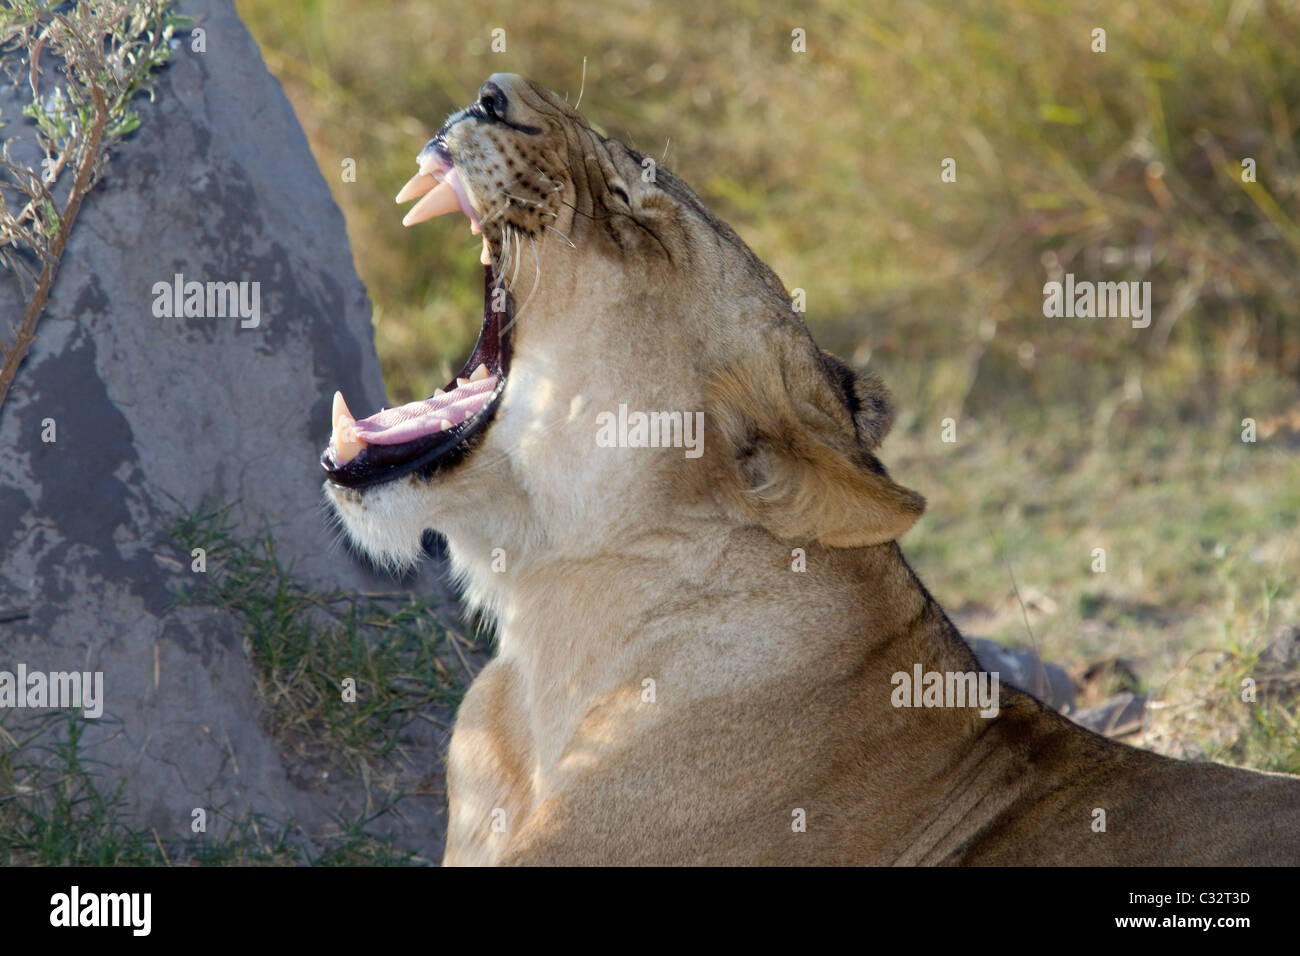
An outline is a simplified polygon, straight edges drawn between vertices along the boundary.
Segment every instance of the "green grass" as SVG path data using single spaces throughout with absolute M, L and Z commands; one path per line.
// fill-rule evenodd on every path
M 104 770 L 82 752 L 83 717 L 58 715 L 32 736 L 15 741 L 0 727 L 6 745 L 0 755 L 0 865 L 89 866 L 409 865 L 424 862 L 396 845 L 393 836 L 371 833 L 367 827 L 397 802 L 391 798 L 364 817 L 337 820 L 328 833 L 306 834 L 291 821 L 276 821 L 256 812 L 235 817 L 218 807 L 209 812 L 206 832 L 184 840 L 162 839 L 156 831 L 136 828 L 123 822 L 124 808 L 121 786 L 104 790 Z
M 407 865 L 427 862 L 399 845 L 394 835 L 375 833 L 371 825 L 394 808 L 404 796 L 382 771 L 404 727 L 412 720 L 451 715 L 487 647 L 458 633 L 455 622 L 438 617 L 431 603 L 403 594 L 320 592 L 304 586 L 278 560 L 273 539 L 241 540 L 228 533 L 229 506 L 182 515 L 172 526 L 172 536 L 184 553 L 205 550 L 206 571 L 175 595 L 176 604 L 207 607 L 236 618 L 250 657 L 266 724 L 290 764 L 367 776 L 377 804 L 362 817 L 338 817 L 324 832 L 305 833 L 294 821 L 250 812 L 237 817 L 218 807 L 209 812 L 208 832 L 185 840 L 167 839 L 124 823 L 126 815 L 121 786 L 109 787 L 115 770 L 88 758 L 80 743 L 85 724 L 79 715 L 57 715 L 18 739 L 0 724 L 0 865 Z M 356 680 L 355 701 L 345 703 L 341 688 L 345 676 Z
M 485 646 L 467 638 L 437 614 L 431 602 L 406 593 L 321 592 L 302 586 L 278 560 L 271 537 L 251 543 L 235 539 L 227 530 L 229 506 L 183 516 L 172 527 L 172 537 L 186 554 L 199 547 L 205 551 L 207 571 L 177 594 L 177 603 L 212 606 L 237 618 L 253 663 L 260 696 L 267 705 L 270 725 L 282 746 L 302 760 L 324 760 L 355 772 L 363 762 L 382 759 L 392 750 L 404 725 L 438 707 L 454 710 L 468 685 L 469 661 L 485 652 Z M 354 681 L 352 699 L 345 699 L 344 680 Z
M 228 865 L 284 865 L 302 862 L 302 854 L 290 839 L 294 827 L 286 824 L 273 825 L 264 817 L 252 813 L 236 820 L 216 807 L 207 822 L 212 835 L 196 835 L 190 840 L 162 840 L 155 831 L 135 828 L 124 823 L 122 786 L 105 790 L 105 768 L 88 758 L 80 749 L 85 718 L 75 714 L 53 716 L 37 732 L 16 740 L 0 726 L 5 745 L 0 754 L 0 865 L 85 866 Z M 387 853 L 386 841 L 372 835 L 365 839 L 353 833 L 335 852 L 359 853 L 372 844 Z
M 125 827 L 117 821 L 121 803 L 121 788 L 107 793 L 100 790 L 98 778 L 82 758 L 79 745 L 84 722 L 76 716 L 66 717 L 66 734 L 41 732 L 16 740 L 0 726 L 5 745 L 0 750 L 0 847 L 4 848 L 3 864 L 83 865 L 148 864 L 159 858 L 150 834 Z

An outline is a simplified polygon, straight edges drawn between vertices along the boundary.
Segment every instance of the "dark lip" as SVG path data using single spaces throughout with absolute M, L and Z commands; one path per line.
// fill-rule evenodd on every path
M 507 292 L 504 311 L 493 311 L 492 302 L 497 284 L 491 266 L 484 266 L 484 320 L 475 346 L 459 376 L 465 376 L 481 362 L 498 378 L 498 384 L 487 404 L 477 415 L 449 430 L 396 445 L 367 445 L 351 460 L 343 465 L 334 464 L 328 445 L 319 459 L 330 482 L 343 487 L 358 489 L 390 482 L 412 473 L 427 478 L 462 461 L 475 443 L 473 439 L 485 432 L 492 422 L 507 380 L 512 347 L 511 337 L 512 307 Z

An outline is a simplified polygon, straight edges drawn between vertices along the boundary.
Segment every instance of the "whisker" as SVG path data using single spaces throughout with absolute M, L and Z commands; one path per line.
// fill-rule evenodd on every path
M 514 270 L 511 281 L 511 288 L 514 288 L 517 278 L 520 256 L 516 255 L 515 259 Z M 511 228 L 516 234 L 516 239 L 515 244 L 517 250 L 518 248 L 518 231 Z
M 529 295 L 529 301 L 531 301 L 532 296 L 540 282 L 540 260 L 532 236 L 529 236 L 530 247 L 532 248 L 535 262 L 535 278 L 534 285 Z
M 533 251 L 535 262 L 535 280 L 530 292 L 505 328 L 509 328 L 519 320 L 529 307 L 540 282 L 540 261 L 533 238 L 529 236 L 529 241 Z M 516 239 L 516 250 L 520 245 Z M 516 265 L 516 278 L 517 276 L 517 263 Z
M 586 73 L 587 57 L 583 56 L 583 61 L 581 83 L 580 90 L 578 98 L 573 107 L 575 111 L 579 109 L 583 95 L 585 91 L 585 77 Z
M 562 232 L 547 224 L 543 224 L 543 228 L 547 229 L 554 232 L 566 241 L 570 247 L 576 249 L 576 246 L 570 238 Z
M 502 249 L 501 258 L 499 264 L 498 274 L 503 284 L 510 257 L 510 232 L 508 224 L 502 231 Z
M 516 196 L 510 193 L 503 193 L 507 198 L 522 205 L 530 205 L 539 207 L 544 205 L 541 200 L 535 200 L 524 197 Z
M 578 209 L 574 204 L 561 199 L 560 204 L 572 210 L 575 215 L 582 216 L 595 222 L 604 220 L 599 220 L 594 216 L 589 213 L 586 213 Z
M 506 206 L 503 204 L 494 211 L 480 221 L 480 228 L 504 214 Z

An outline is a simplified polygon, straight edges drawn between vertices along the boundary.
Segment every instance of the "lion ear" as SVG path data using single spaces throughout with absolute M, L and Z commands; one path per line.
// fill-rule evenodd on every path
M 895 410 L 891 395 L 885 383 L 874 373 L 857 373 L 844 361 L 824 348 L 819 354 L 819 359 L 828 376 L 840 389 L 857 428 L 860 442 L 870 449 L 878 447 L 891 429 L 894 421 Z
M 782 540 L 815 540 L 825 546 L 843 548 L 868 546 L 894 540 L 907 530 L 925 510 L 922 496 L 893 482 L 872 452 L 892 421 L 892 407 L 882 383 L 873 377 L 864 381 L 833 356 L 797 346 L 784 351 L 764 350 L 724 369 L 713 378 L 709 411 L 729 460 L 729 474 L 723 478 L 724 494 L 744 513 Z

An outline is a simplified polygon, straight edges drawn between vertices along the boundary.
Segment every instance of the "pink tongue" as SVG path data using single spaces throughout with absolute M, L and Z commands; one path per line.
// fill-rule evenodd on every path
M 458 387 L 440 396 L 385 410 L 369 417 L 355 422 L 356 435 L 367 444 L 399 444 L 439 432 L 464 421 L 481 411 L 489 400 L 498 382 L 495 374 Z

